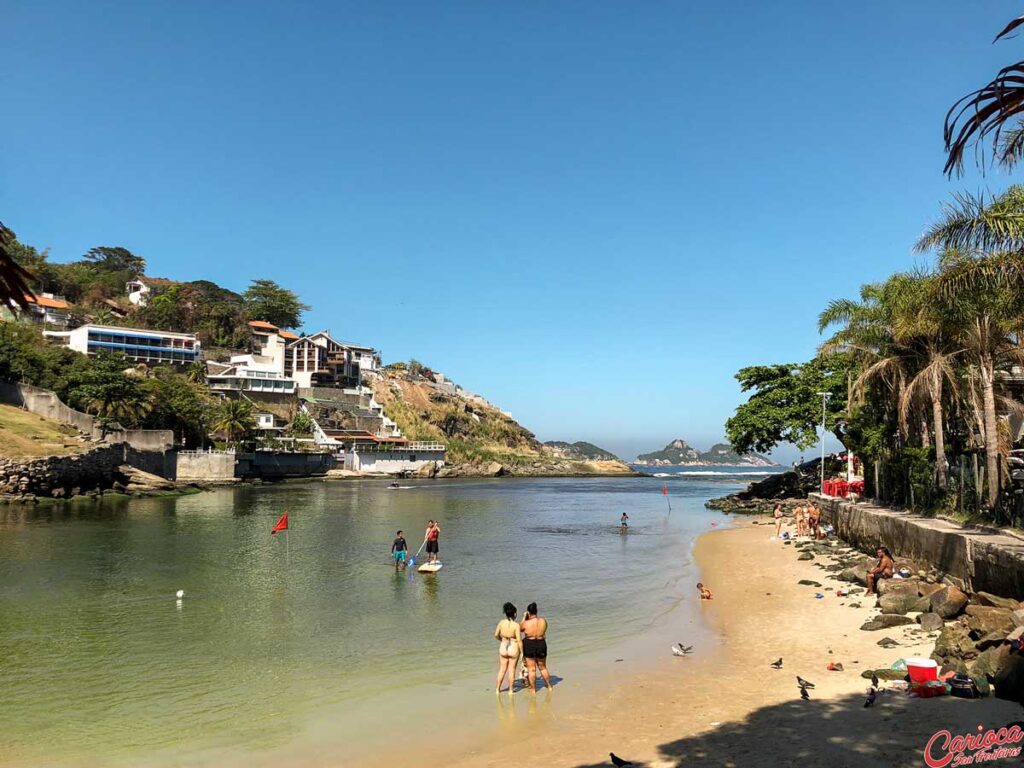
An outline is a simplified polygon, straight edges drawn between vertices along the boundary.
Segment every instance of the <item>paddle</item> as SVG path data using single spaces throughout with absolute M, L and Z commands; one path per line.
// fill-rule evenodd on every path
M 426 539 L 421 545 L 413 557 L 408 560 L 407 566 L 411 568 L 415 566 L 416 559 L 422 550 L 426 543 Z

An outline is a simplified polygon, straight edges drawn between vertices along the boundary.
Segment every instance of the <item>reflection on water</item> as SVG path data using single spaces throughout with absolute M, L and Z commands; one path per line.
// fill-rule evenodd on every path
M 538 602 L 551 623 L 552 669 L 561 674 L 637 635 L 691 597 L 692 583 L 681 583 L 693 537 L 713 520 L 701 503 L 724 485 L 695 482 L 672 489 L 675 512 L 667 517 L 658 479 L 428 482 L 392 492 L 379 482 L 315 483 L 228 489 L 175 499 L 111 500 L 46 507 L 0 506 L 0 754 L 15 763 L 138 765 L 142 763 L 246 765 L 304 744 L 317 744 L 327 755 L 344 743 L 347 755 L 374 737 L 386 742 L 400 730 L 495 724 L 477 697 L 493 689 L 496 649 L 492 634 L 503 601 Z M 441 520 L 441 572 L 431 575 L 395 568 L 389 546 L 400 527 L 415 552 L 428 518 Z M 546 720 L 560 692 L 543 690 L 520 705 L 499 696 L 497 721 Z M 284 510 L 290 511 L 290 542 L 268 532 Z M 618 517 L 625 509 L 631 517 L 628 535 L 618 534 Z M 430 707 L 410 708 L 411 701 L 430 701 Z

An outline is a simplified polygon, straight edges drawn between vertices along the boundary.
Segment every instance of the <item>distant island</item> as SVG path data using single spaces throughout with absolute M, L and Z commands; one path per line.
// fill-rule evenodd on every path
M 705 453 L 691 446 L 684 439 L 676 439 L 659 451 L 639 455 L 633 463 L 637 465 L 652 466 L 682 466 L 705 465 L 740 466 L 777 466 L 777 463 L 762 455 L 754 453 L 740 455 L 729 444 L 719 443 L 714 445 Z
M 571 443 L 560 441 L 548 441 L 544 444 L 552 454 L 564 458 L 579 461 L 621 461 L 616 455 L 590 443 L 582 441 Z

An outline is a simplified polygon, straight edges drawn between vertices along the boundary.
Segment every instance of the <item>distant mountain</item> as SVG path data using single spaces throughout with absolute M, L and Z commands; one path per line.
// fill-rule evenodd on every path
M 571 443 L 561 441 L 548 441 L 543 444 L 556 456 L 579 461 L 621 461 L 614 454 L 590 443 L 582 441 Z
M 638 456 L 634 463 L 640 465 L 666 466 L 679 465 L 716 465 L 739 466 L 776 466 L 776 463 L 764 456 L 757 454 L 740 455 L 728 444 L 715 444 L 706 452 L 702 452 L 688 444 L 685 440 L 675 439 L 662 450 Z

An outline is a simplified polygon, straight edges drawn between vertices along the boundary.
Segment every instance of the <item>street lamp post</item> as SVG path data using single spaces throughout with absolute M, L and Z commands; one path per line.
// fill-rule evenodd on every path
M 821 472 L 820 491 L 824 494 L 825 464 L 825 441 L 826 407 L 828 399 L 832 396 L 832 392 L 817 392 L 817 394 L 822 397 L 822 422 L 821 426 L 822 430 L 821 437 Z

